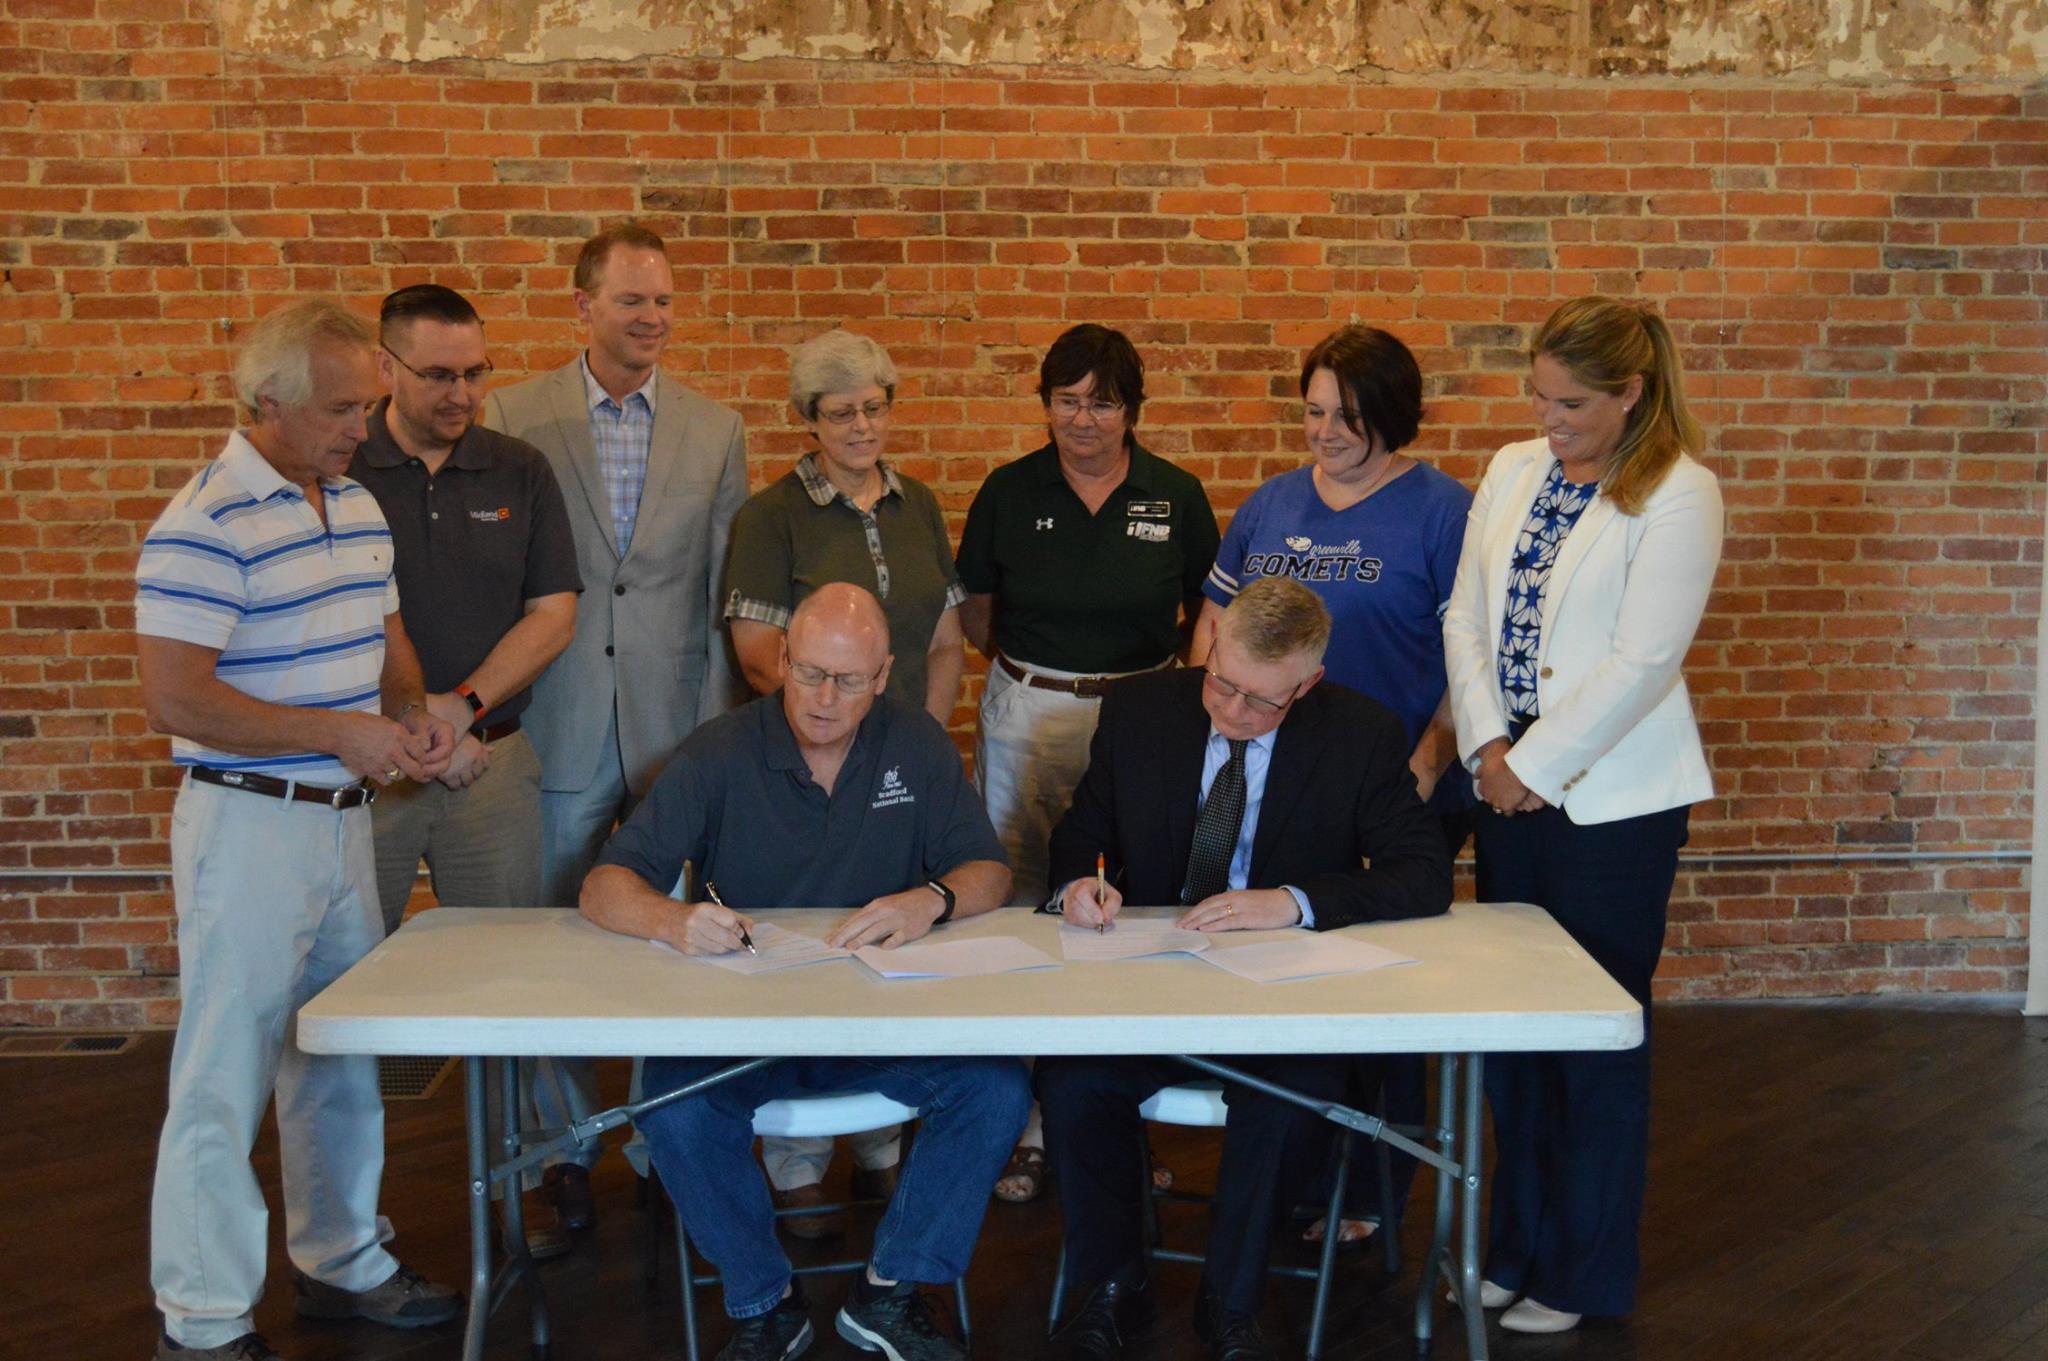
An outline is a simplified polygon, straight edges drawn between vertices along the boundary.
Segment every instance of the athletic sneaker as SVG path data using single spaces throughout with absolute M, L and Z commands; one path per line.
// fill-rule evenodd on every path
M 857 1279 L 836 1319 L 836 1328 L 841 1337 L 864 1351 L 881 1353 L 888 1361 L 965 1361 L 966 1353 L 960 1344 L 938 1330 L 915 1283 L 906 1280 L 888 1288 L 869 1284 L 864 1271 Z

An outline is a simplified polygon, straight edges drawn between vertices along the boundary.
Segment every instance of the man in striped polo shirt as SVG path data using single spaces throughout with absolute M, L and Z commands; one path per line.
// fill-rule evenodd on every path
M 267 1256 L 267 1208 L 249 1157 L 265 1105 L 276 1096 L 287 1235 L 302 1315 L 417 1327 L 453 1319 L 461 1297 L 403 1267 L 383 1248 L 392 1228 L 376 1211 L 383 1163 L 383 1117 L 373 1058 L 305 1055 L 290 1039 L 294 1012 L 382 939 L 368 804 L 393 779 L 430 780 L 446 769 L 456 741 L 451 725 L 426 711 L 418 662 L 399 619 L 389 528 L 370 493 L 344 476 L 378 394 L 371 326 L 338 305 L 313 300 L 275 311 L 252 330 L 235 360 L 236 397 L 253 419 L 172 500 L 148 534 L 137 566 L 137 644 L 146 714 L 187 772 L 171 821 L 182 1004 L 152 1203 L 151 1277 L 165 1325 L 157 1357 L 261 1361 L 277 1356 L 253 1327 Z

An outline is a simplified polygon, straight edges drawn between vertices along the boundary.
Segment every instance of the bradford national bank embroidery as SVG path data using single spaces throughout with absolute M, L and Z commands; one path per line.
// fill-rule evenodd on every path
M 1378 580 L 1382 570 L 1382 560 L 1363 555 L 1360 541 L 1355 538 L 1339 544 L 1319 544 L 1304 536 L 1289 536 L 1284 540 L 1289 551 L 1247 554 L 1241 574 L 1246 581 L 1258 576 L 1289 576 L 1304 582 L 1340 582 L 1355 581 L 1370 584 Z
M 884 772 L 880 786 L 871 805 L 872 811 L 915 802 L 915 796 L 902 782 L 899 767 L 891 767 Z

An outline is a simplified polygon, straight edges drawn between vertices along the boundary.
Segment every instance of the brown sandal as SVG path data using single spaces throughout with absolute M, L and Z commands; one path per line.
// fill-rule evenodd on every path
M 1045 1151 L 1041 1148 L 1019 1144 L 1015 1147 L 995 1183 L 992 1192 L 995 1197 L 1006 1202 L 1020 1204 L 1032 1201 L 1041 1193 L 1047 1172 Z

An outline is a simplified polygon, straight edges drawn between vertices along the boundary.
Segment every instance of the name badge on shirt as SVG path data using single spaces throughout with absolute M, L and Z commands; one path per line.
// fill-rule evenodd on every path
M 1170 519 L 1172 515 L 1172 503 L 1168 501 L 1144 501 L 1134 500 L 1126 504 L 1127 517 L 1131 519 L 1146 519 L 1159 520 Z

